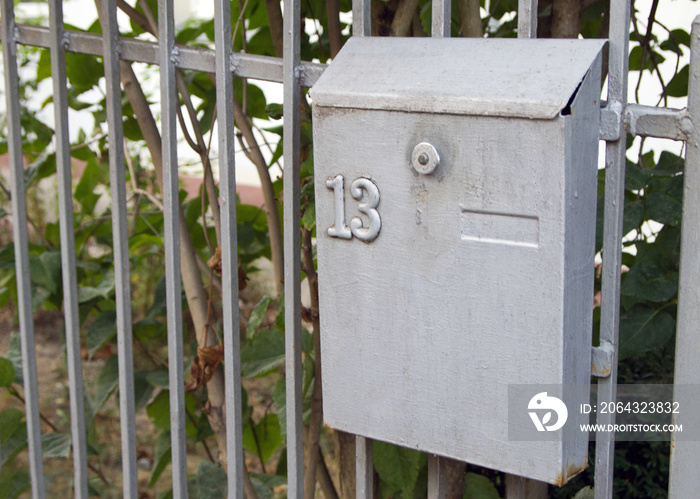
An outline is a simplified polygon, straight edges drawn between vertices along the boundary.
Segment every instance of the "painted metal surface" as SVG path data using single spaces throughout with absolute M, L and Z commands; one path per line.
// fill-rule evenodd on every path
M 561 484 L 586 465 L 588 442 L 508 442 L 506 416 L 494 422 L 491 407 L 506 407 L 508 383 L 587 384 L 589 379 L 593 286 L 593 267 L 600 81 L 600 45 L 587 63 L 590 69 L 573 100 L 576 83 L 563 103 L 571 113 L 545 120 L 398 112 L 390 102 L 386 111 L 322 106 L 338 93 L 333 85 L 347 86 L 347 77 L 357 82 L 354 64 L 343 67 L 341 55 L 311 91 L 315 102 L 314 129 L 319 276 L 324 374 L 324 413 L 327 424 L 343 430 L 549 482 Z M 370 241 L 333 237 L 325 231 L 336 223 L 337 191 L 328 189 L 325 181 L 339 177 L 370 181 L 381 195 L 374 208 L 381 219 L 381 232 Z M 432 144 L 441 156 L 440 166 L 430 175 L 420 175 L 411 168 L 411 152 L 420 141 Z M 373 218 L 362 214 L 362 203 L 372 197 L 367 189 L 358 197 L 349 189 L 355 202 L 345 196 L 345 208 L 370 228 Z M 386 76 L 374 66 L 375 79 L 382 82 Z M 483 82 L 493 88 L 496 80 Z M 441 58 L 439 48 L 431 56 Z
M 432 0 L 432 7 L 431 34 L 432 38 L 440 38 L 449 37 L 450 35 L 452 21 L 451 16 L 451 8 L 452 4 L 451 0 Z
M 228 66 L 232 53 L 231 41 L 232 36 L 230 23 L 223 21 L 231 19 L 231 3 L 227 0 L 216 0 L 215 31 L 216 55 L 216 71 L 219 167 L 219 176 L 221 223 L 222 275 L 223 335 L 225 357 L 226 423 L 226 438 L 228 497 L 240 499 L 244 498 L 244 462 L 242 442 L 242 412 L 238 283 L 237 263 L 238 259 L 237 242 L 235 167 L 234 93 L 233 88 L 233 79 Z
M 598 403 L 616 401 L 620 304 L 624 195 L 626 156 L 626 136 L 622 135 L 619 140 L 607 142 L 605 156 L 605 169 L 604 228 L 601 298 L 600 347 L 612 351 L 610 376 L 598 379 Z M 610 30 L 608 68 L 608 106 L 613 105 L 624 116 L 627 99 L 628 79 L 628 61 L 630 14 L 630 3 L 624 0 L 611 1 L 610 10 Z M 613 491 L 614 437 L 613 432 L 599 432 L 596 437 L 595 462 L 595 499 L 610 499 Z M 596 424 L 615 424 L 615 413 L 597 414 Z
M 174 57 L 172 45 L 166 44 L 166 53 L 160 52 L 160 44 L 138 40 L 104 40 L 97 34 L 66 31 L 57 39 L 56 33 L 63 28 L 54 20 L 49 28 L 14 25 L 13 0 L 2 0 L 2 28 L 8 124 L 8 149 L 11 167 L 12 206 L 20 323 L 29 446 L 29 457 L 33 497 L 44 497 L 38 404 L 27 243 L 26 210 L 24 196 L 15 43 L 47 47 L 60 43 L 60 50 L 99 55 L 107 54 L 106 62 L 111 68 L 118 59 L 165 65 L 164 74 L 171 74 L 174 68 L 224 73 L 226 65 L 232 75 L 282 82 L 290 89 L 292 101 L 299 86 L 312 86 L 324 70 L 324 65 L 298 61 L 300 24 L 293 22 L 287 29 L 292 70 L 285 74 L 282 59 L 237 53 L 218 61 L 217 51 L 190 47 L 178 47 L 178 56 Z M 612 1 L 610 84 L 610 103 L 601 120 L 601 138 L 610 142 L 607 149 L 607 187 L 605 240 L 607 259 L 603 273 L 603 344 L 593 350 L 594 373 L 609 379 L 601 381 L 601 397 L 614 397 L 617 363 L 616 355 L 619 285 L 619 259 L 615 248 L 619 247 L 622 210 L 621 195 L 624 183 L 624 141 L 617 139 L 625 132 L 638 135 L 688 140 L 685 208 L 684 219 L 687 226 L 697 222 L 696 196 L 686 194 L 694 190 L 698 138 L 692 120 L 697 113 L 697 56 L 692 67 L 689 110 L 661 109 L 625 104 L 627 79 L 626 60 L 629 17 L 629 4 L 623 0 Z M 697 277 L 693 278 L 697 264 L 688 248 L 697 246 L 692 234 L 685 229 L 678 326 L 678 335 L 688 346 L 679 350 L 677 382 L 697 380 L 696 349 L 693 336 L 686 334 L 698 320 L 693 319 L 695 311 L 684 303 L 695 303 Z M 698 455 L 698 447 L 676 441 L 672 456 L 671 497 L 690 497 L 697 489 L 697 475 L 692 466 Z M 597 452 L 596 498 L 612 497 L 612 471 L 613 441 L 604 437 L 599 440 Z M 358 486 L 358 497 L 368 497 L 372 491 L 371 440 L 358 436 Z M 536 2 L 521 0 L 520 5 L 519 36 L 524 37 L 535 36 Z M 354 35 L 368 35 L 370 30 L 370 3 L 366 0 L 355 0 L 353 11 L 357 21 L 353 26 Z M 284 152 L 288 163 L 293 163 L 298 151 L 298 107 L 287 117 L 292 145 Z M 301 434 L 293 444 L 297 458 L 292 467 L 298 471 L 301 465 Z M 120 391 L 128 390 L 128 366 L 120 367 Z M 427 209 L 429 198 L 422 195 L 416 196 L 416 211 Z M 465 226 L 469 234 L 484 231 L 484 224 L 468 222 Z M 116 89 L 114 75 L 107 69 L 108 93 Z M 102 31 L 116 37 L 116 25 L 109 20 Z M 293 213 L 285 230 L 298 228 L 298 220 Z M 693 39 L 693 53 L 698 54 L 697 19 Z M 122 409 L 122 425 L 128 428 L 131 423 L 123 421 L 130 411 Z M 163 138 L 174 137 L 174 128 L 168 126 Z M 291 265 L 291 274 L 298 273 L 298 257 Z M 301 474 L 290 480 L 299 491 Z M 222 196 L 232 182 L 230 178 L 222 183 Z M 434 8 L 449 9 L 447 2 L 436 2 Z M 128 357 L 128 348 L 120 346 L 120 357 Z M 386 202 L 383 196 L 376 209 L 381 213 Z M 294 195 L 293 179 L 285 188 Z M 175 424 L 176 431 L 184 429 L 184 421 Z M 177 239 L 170 236 L 170 248 L 175 247 Z M 124 293 L 124 308 L 128 307 L 128 293 Z M 116 230 L 120 227 L 117 210 L 115 214 Z M 119 168 L 111 168 L 112 175 L 119 176 Z M 185 455 L 181 450 L 177 463 L 182 463 Z M 358 239 L 351 244 L 369 247 Z M 116 45 L 120 50 L 112 51 L 104 48 Z M 292 12 L 298 12 L 298 3 L 293 3 Z M 170 8 L 170 2 L 161 2 L 161 6 Z M 227 352 L 237 348 L 227 343 Z M 122 336 L 126 340 L 128 334 L 125 326 Z M 295 245 L 287 252 L 293 257 Z M 170 145 L 165 148 L 174 154 L 174 148 Z M 227 370 L 227 379 L 236 375 Z M 132 459 L 125 454 L 128 467 Z M 116 152 L 114 164 L 120 163 Z M 171 274 L 177 271 L 171 266 Z
M 689 82 L 688 115 L 696 124 L 688 138 L 684 174 L 683 215 L 682 227 L 676 341 L 676 353 L 674 383 L 678 385 L 700 385 L 700 337 L 697 332 L 700 321 L 700 259 L 697 252 L 700 247 L 700 233 L 697 229 L 700 218 L 700 120 L 700 56 L 700 15 L 693 22 L 691 37 L 691 65 Z M 697 467 L 700 457 L 700 441 L 681 441 L 674 438 L 671 445 L 671 467 L 669 493 L 669 499 L 678 499 L 696 496 L 700 488 L 700 476 Z M 674 416 L 674 424 L 682 424 L 686 427 L 696 428 L 700 419 L 700 412 L 697 405 Z
M 36 361 L 28 244 L 27 220 L 22 145 L 22 133 L 20 121 L 21 106 L 16 52 L 14 0 L 3 0 L 0 5 L 2 9 L 0 22 L 2 27 L 5 88 L 7 119 L 8 154 L 10 169 L 11 203 L 13 218 L 13 230 L 17 292 L 17 308 L 19 319 L 28 445 L 29 466 L 33 499 L 42 499 L 45 495 L 45 481 L 43 471 L 40 418 Z
M 447 499 L 447 487 L 446 470 L 445 466 L 446 462 L 444 458 L 433 454 L 428 454 L 428 499 Z
M 63 288 L 64 327 L 66 335 L 66 359 L 69 382 L 74 491 L 76 498 L 88 498 L 87 452 L 80 338 L 80 324 L 78 312 L 78 296 L 76 272 L 71 161 L 69 137 L 67 84 L 65 50 L 63 43 L 64 24 L 63 23 L 62 0 L 52 0 L 49 5 L 49 21 L 51 28 L 50 52 L 55 124 L 56 163 L 57 173 L 62 282 Z
M 445 38 L 441 39 L 352 37 L 313 88 L 312 96 L 317 106 L 356 109 L 376 109 L 444 114 L 462 114 L 547 119 L 556 117 L 564 108 L 589 69 L 589 63 L 606 43 L 602 40 L 538 40 Z
M 282 83 L 283 77 L 283 64 L 281 58 L 236 52 L 230 55 L 230 69 L 235 76 L 243 78 L 251 78 Z M 181 69 L 215 73 L 215 51 L 200 47 L 178 46 L 178 55 L 174 62 L 176 66 Z M 128 38 L 120 40 L 121 49 L 120 58 L 127 61 L 159 65 L 158 43 Z M 72 31 L 65 31 L 64 43 L 67 51 L 102 56 L 103 52 L 101 36 L 91 33 Z M 46 28 L 21 24 L 18 28 L 18 43 L 40 47 L 49 47 L 50 31 Z M 311 87 L 326 68 L 325 64 L 309 62 L 299 62 L 299 81 L 302 86 Z
M 106 95 L 108 130 L 110 147 L 109 156 L 112 227 L 114 246 L 115 286 L 115 297 L 116 305 L 120 419 L 123 493 L 125 497 L 138 497 L 138 477 L 137 466 L 133 362 L 131 300 L 128 225 L 124 148 L 122 117 L 119 55 L 120 51 L 116 4 L 109 0 L 102 0 L 101 11 L 104 51 L 104 66 L 106 85 Z
M 183 356 L 180 257 L 180 220 L 179 215 L 177 145 L 176 105 L 178 98 L 176 87 L 176 70 L 173 57 L 175 34 L 173 0 L 158 0 L 158 28 L 161 100 L 163 196 L 167 326 L 169 386 L 177 388 L 169 390 L 170 406 L 173 495 L 174 499 L 184 499 L 188 498 L 187 481 L 187 458 L 186 454 Z
M 360 499 L 373 497 L 374 485 L 373 447 L 373 440 L 360 436 L 356 436 L 356 497 Z
M 283 138 L 284 142 L 284 223 L 284 280 L 286 379 L 287 455 L 288 497 L 297 499 L 304 496 L 304 483 L 302 389 L 302 339 L 301 316 L 301 269 L 300 180 L 300 143 L 301 119 L 300 115 L 301 93 L 299 78 L 300 50 L 300 2 L 296 0 L 284 0 L 284 99 L 283 104 L 285 109 Z
M 628 104 L 625 109 L 624 120 L 625 131 L 629 134 L 635 136 L 641 136 L 665 138 L 676 140 L 688 140 L 694 130 L 693 123 L 689 115 L 689 110 L 681 109 L 660 108 L 635 104 Z

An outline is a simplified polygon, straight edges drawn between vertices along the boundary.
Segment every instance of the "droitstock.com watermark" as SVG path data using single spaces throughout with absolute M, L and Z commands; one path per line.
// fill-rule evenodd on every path
M 673 438 L 679 440 L 700 441 L 700 385 L 617 385 L 617 397 L 610 400 L 598 399 L 597 384 L 588 386 L 568 385 L 508 385 L 508 440 L 530 441 L 547 440 L 593 440 L 602 433 L 613 433 L 616 441 L 667 441 Z

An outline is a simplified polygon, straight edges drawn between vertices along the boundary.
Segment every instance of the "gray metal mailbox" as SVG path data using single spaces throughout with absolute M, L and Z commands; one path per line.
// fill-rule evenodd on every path
M 589 385 L 590 365 L 601 58 L 602 40 L 399 39 L 351 38 L 310 92 L 313 102 L 315 180 L 325 421 L 342 430 L 560 485 L 587 466 L 587 435 L 572 429 L 588 419 L 569 407 L 569 421 L 554 440 L 518 441 L 509 439 L 508 388 L 512 384 Z

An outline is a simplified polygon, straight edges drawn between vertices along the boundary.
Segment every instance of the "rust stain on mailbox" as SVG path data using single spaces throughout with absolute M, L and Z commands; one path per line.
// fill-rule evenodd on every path
M 591 372 L 591 344 L 600 82 L 602 40 L 374 39 L 352 38 L 312 89 L 322 357 L 324 361 L 324 417 L 331 427 L 559 485 L 581 470 L 587 458 L 588 436 L 569 433 L 555 441 L 512 441 L 508 439 L 508 386 L 512 384 L 588 385 Z M 577 425 L 581 418 L 571 407 L 567 424 Z

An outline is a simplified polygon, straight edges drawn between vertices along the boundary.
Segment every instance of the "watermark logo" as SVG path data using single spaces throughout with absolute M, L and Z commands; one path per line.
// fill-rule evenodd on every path
M 541 392 L 532 397 L 528 405 L 529 414 L 534 424 L 539 432 L 560 430 L 566 422 L 568 417 L 568 411 L 563 401 L 556 397 L 547 395 L 547 392 Z M 553 411 L 558 416 L 554 423 L 550 424 Z

